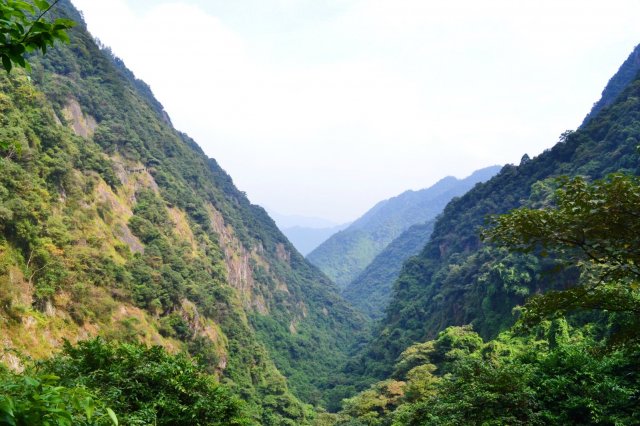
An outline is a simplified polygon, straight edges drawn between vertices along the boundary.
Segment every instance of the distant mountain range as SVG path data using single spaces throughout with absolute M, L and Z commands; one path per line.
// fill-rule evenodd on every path
M 340 223 L 323 218 L 292 214 L 286 214 L 280 213 L 269 208 L 266 208 L 267 212 L 281 230 L 291 228 L 297 227 L 318 229 L 327 228 L 332 228 L 340 225 Z
M 340 224 L 323 218 L 298 215 L 289 215 L 276 212 L 270 209 L 266 209 L 275 222 L 278 227 L 301 254 L 305 256 L 334 234 L 344 229 L 349 226 L 351 222 Z
M 343 290 L 397 237 L 413 225 L 425 223 L 435 218 L 452 198 L 462 195 L 477 183 L 485 181 L 500 171 L 500 166 L 492 166 L 475 172 L 470 176 L 461 180 L 451 176 L 444 178 L 429 188 L 416 191 L 407 191 L 395 197 L 380 202 L 348 227 L 332 236 L 309 254 L 306 258 L 317 266 L 335 282 Z
M 289 240 L 296 248 L 299 252 L 305 256 L 334 234 L 348 227 L 350 223 L 322 228 L 295 226 L 288 228 L 282 228 L 281 231 L 286 235 Z

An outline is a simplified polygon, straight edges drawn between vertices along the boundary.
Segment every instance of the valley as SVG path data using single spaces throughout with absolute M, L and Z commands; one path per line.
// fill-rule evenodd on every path
M 640 282 L 640 46 L 633 49 L 575 132 L 560 130 L 558 141 L 539 155 L 522 154 L 521 162 L 478 169 L 464 178 L 449 176 L 379 201 L 352 223 L 270 214 L 237 186 L 232 176 L 190 136 L 175 128 L 164 106 L 126 64 L 89 32 L 82 13 L 69 1 L 2 2 L 0 26 L 31 19 L 51 19 L 53 27 L 14 28 L 0 48 L 4 69 L 0 81 L 0 425 L 259 425 L 376 426 L 486 424 L 534 425 L 599 424 L 640 424 L 639 324 Z M 32 31 L 47 48 L 24 47 Z M 176 79 L 186 79 L 184 70 L 176 68 Z M 33 9 L 24 16 L 14 11 Z

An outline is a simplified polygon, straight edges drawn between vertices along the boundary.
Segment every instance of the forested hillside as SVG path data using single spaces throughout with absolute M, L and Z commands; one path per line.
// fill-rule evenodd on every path
M 384 311 L 390 300 L 393 284 L 398 277 L 404 263 L 411 257 L 419 253 L 422 248 L 426 245 L 433 230 L 435 219 L 423 224 L 417 224 L 412 226 L 395 239 L 379 254 L 373 260 L 343 291 L 344 298 L 348 301 L 375 320 L 380 319 L 384 315 Z
M 393 198 L 380 202 L 352 224 L 346 229 L 335 234 L 308 255 L 307 259 L 317 266 L 342 289 L 355 279 L 387 245 L 412 225 L 424 223 L 436 217 L 453 197 L 462 195 L 477 183 L 487 180 L 500 170 L 498 166 L 493 166 L 475 172 L 465 179 L 457 179 L 450 176 L 445 178 L 428 188 L 417 191 L 408 191 Z
M 405 349 L 396 360 L 391 375 L 343 402 L 343 408 L 336 418 L 336 425 L 426 425 L 459 424 L 481 425 L 492 424 L 529 425 L 609 424 L 631 425 L 639 422 L 638 403 L 640 377 L 637 365 L 640 354 L 639 312 L 640 308 L 640 238 L 638 216 L 640 212 L 640 177 L 619 171 L 592 182 L 582 177 L 558 179 L 558 189 L 543 196 L 543 203 L 520 208 L 493 218 L 482 232 L 489 246 L 515 255 L 524 253 L 535 259 L 555 258 L 561 267 L 548 273 L 547 279 L 567 268 L 573 269 L 578 278 L 566 288 L 532 295 L 519 310 L 521 314 L 516 324 L 487 342 L 469 326 L 445 328 L 432 340 L 415 344 Z M 504 269 L 497 265 L 496 274 L 504 273 Z
M 170 353 L 184 352 L 201 365 L 197 375 L 217 375 L 224 391 L 248 403 L 243 410 L 249 422 L 264 424 L 307 424 L 314 415 L 309 404 L 323 405 L 322 390 L 332 373 L 346 360 L 348 348 L 362 336 L 367 322 L 338 296 L 336 286 L 297 252 L 262 208 L 251 203 L 213 159 L 207 158 L 193 140 L 176 130 L 147 85 L 136 79 L 120 60 L 96 44 L 69 0 L 57 4 L 55 13 L 68 15 L 79 24 L 70 33 L 71 42 L 31 59 L 33 70 L 28 76 L 22 69 L 0 74 L 0 136 L 4 142 L 0 148 L 0 324 L 3 363 L 19 370 L 29 363 L 28 358 L 43 359 L 60 350 L 64 340 L 75 342 L 98 335 L 111 342 L 161 345 Z M 88 354 L 67 350 L 69 371 L 85 366 L 87 376 L 96 367 L 82 357 L 113 350 L 113 362 L 136 363 L 137 347 L 103 349 L 100 343 L 84 348 Z M 70 373 L 67 385 L 85 380 Z
M 504 213 L 521 206 L 540 207 L 560 184 L 552 178 L 565 175 L 597 179 L 610 173 L 624 171 L 636 174 L 640 171 L 637 147 L 640 139 L 640 80 L 637 75 L 610 106 L 604 108 L 576 132 L 565 132 L 555 146 L 532 160 L 525 156 L 519 166 L 506 166 L 498 175 L 450 203 L 436 222 L 431 238 L 420 254 L 406 263 L 394 287 L 393 297 L 378 334 L 367 350 L 364 366 L 353 364 L 352 368 L 366 376 L 387 377 L 396 359 L 411 344 L 433 338 L 448 326 L 471 324 L 484 339 L 494 337 L 514 323 L 513 307 L 523 304 L 529 296 L 542 292 L 570 287 L 577 283 L 579 276 L 577 268 L 563 266 L 561 259 L 514 252 L 503 248 L 483 244 L 480 239 L 480 228 L 487 224 L 487 216 Z
M 0 75 L 0 424 L 13 425 L 308 425 L 327 426 L 640 424 L 640 61 L 637 47 L 608 85 L 580 129 L 563 132 L 555 146 L 532 159 L 525 154 L 519 164 L 484 169 L 461 181 L 448 177 L 424 191 L 410 191 L 382 202 L 311 255 L 344 287 L 344 295 L 378 322 L 374 325 L 339 295 L 340 288 L 292 246 L 263 208 L 252 204 L 215 160 L 207 157 L 192 139 L 177 130 L 149 87 L 88 33 L 82 17 L 69 0 L 24 2 L 12 0 L 0 4 L 0 28 L 13 27 L 0 42 L 0 63 L 8 72 Z M 58 44 L 72 23 L 37 24 L 46 14 L 75 20 L 68 44 Z
M 616 73 L 609 81 L 605 87 L 600 98 L 593 106 L 591 110 L 584 120 L 582 125 L 586 124 L 590 119 L 594 117 L 605 107 L 614 102 L 621 93 L 635 78 L 640 70 L 640 44 L 632 52 Z

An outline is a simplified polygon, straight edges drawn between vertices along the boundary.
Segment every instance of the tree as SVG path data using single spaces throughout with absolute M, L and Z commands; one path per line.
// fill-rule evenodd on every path
M 559 189 L 555 192 L 554 205 L 540 209 L 519 208 L 510 213 L 492 219 L 494 227 L 484 231 L 483 238 L 520 251 L 538 253 L 542 256 L 552 255 L 566 261 L 566 265 L 577 265 L 581 270 L 580 283 L 566 290 L 549 292 L 534 297 L 525 305 L 523 319 L 525 323 L 535 323 L 546 317 L 563 314 L 576 310 L 592 310 L 627 314 L 637 319 L 640 313 L 640 177 L 617 173 L 591 183 L 579 177 L 573 179 L 563 178 Z
M 160 346 L 147 347 L 137 344 L 123 344 L 109 343 L 99 338 L 80 342 L 75 347 L 66 341 L 62 353 L 40 364 L 41 369 L 60 378 L 60 384 L 71 388 L 84 387 L 96 393 L 117 412 L 123 424 L 237 426 L 247 426 L 254 423 L 245 415 L 246 406 L 213 376 L 208 374 L 182 354 L 170 355 Z
M 50 374 L 14 374 L 0 367 L 0 426 L 11 426 L 56 425 L 64 426 L 79 425 L 113 425 L 118 426 L 119 422 L 114 412 L 91 392 L 82 386 L 65 387 L 60 385 L 60 378 Z
M 29 64 L 26 58 L 27 54 L 39 50 L 46 53 L 48 47 L 52 47 L 56 41 L 69 41 L 66 31 L 74 26 L 75 22 L 69 19 L 58 18 L 51 22 L 45 21 L 45 17 L 60 0 L 56 0 L 51 3 L 45 0 L 34 0 L 33 4 L 22 0 L 0 0 L 0 60 L 4 69 L 9 73 L 15 65 L 29 69 Z

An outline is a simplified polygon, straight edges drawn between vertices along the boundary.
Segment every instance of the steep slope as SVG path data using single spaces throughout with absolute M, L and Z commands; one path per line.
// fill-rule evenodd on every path
M 396 197 L 380 202 L 347 228 L 331 237 L 308 255 L 307 259 L 317 266 L 342 289 L 343 289 L 364 270 L 369 263 L 392 241 L 412 225 L 426 222 L 436 217 L 453 197 L 463 194 L 479 182 L 485 181 L 498 172 L 499 167 L 493 166 L 474 172 L 471 176 L 460 180 L 450 176 L 445 178 L 428 188 L 417 191 L 408 191 Z
M 583 126 L 592 118 L 596 116 L 603 108 L 613 103 L 624 89 L 633 81 L 640 70 L 640 45 L 637 45 L 613 77 L 610 79 L 602 93 L 601 98 L 593 106 L 591 110 L 582 123 Z
M 306 255 L 312 251 L 331 236 L 349 226 L 349 224 L 344 224 L 335 226 L 319 228 L 296 226 L 282 229 L 282 231 L 301 254 Z
M 98 47 L 82 22 L 80 15 L 67 0 L 58 6 L 81 25 L 72 31 L 70 44 L 51 51 L 43 58 L 34 57 L 31 77 L 19 72 L 0 76 L 0 138 L 12 142 L 0 151 L 0 328 L 3 362 L 19 369 L 21 354 L 38 358 L 50 355 L 67 339 L 75 341 L 99 334 L 111 339 L 163 345 L 171 351 L 187 351 L 251 405 L 253 417 L 261 424 L 307 424 L 310 410 L 291 393 L 313 404 L 322 404 L 321 388 L 347 356 L 349 346 L 363 331 L 366 321 L 340 298 L 334 285 L 296 251 L 262 208 L 251 203 L 213 159 L 207 158 L 193 140 L 176 130 L 146 84 L 138 80 L 108 51 Z
M 406 263 L 394 287 L 394 294 L 376 340 L 369 346 L 364 363 L 355 362 L 349 367 L 366 376 L 384 377 L 401 351 L 413 343 L 431 338 L 449 325 L 472 324 L 481 335 L 490 338 L 513 322 L 512 307 L 522 303 L 528 295 L 553 288 L 565 288 L 577 280 L 575 269 L 563 269 L 551 279 L 548 273 L 558 268 L 553 260 L 509 252 L 481 244 L 479 230 L 487 215 L 504 213 L 521 205 L 538 205 L 557 184 L 550 178 L 562 175 L 579 175 L 596 178 L 618 171 L 640 172 L 637 146 L 640 139 L 640 80 L 637 75 L 612 104 L 606 107 L 574 133 L 564 134 L 559 143 L 534 159 L 524 158 L 520 166 L 505 166 L 498 175 L 450 203 L 436 222 L 431 239 L 420 254 Z
M 411 257 L 418 254 L 427 243 L 433 230 L 434 219 L 426 223 L 414 225 L 405 231 L 380 252 L 361 274 L 356 277 L 343 291 L 344 298 L 374 320 L 378 320 L 384 315 L 384 311 L 390 300 L 393 284 L 398 277 L 404 263 Z

